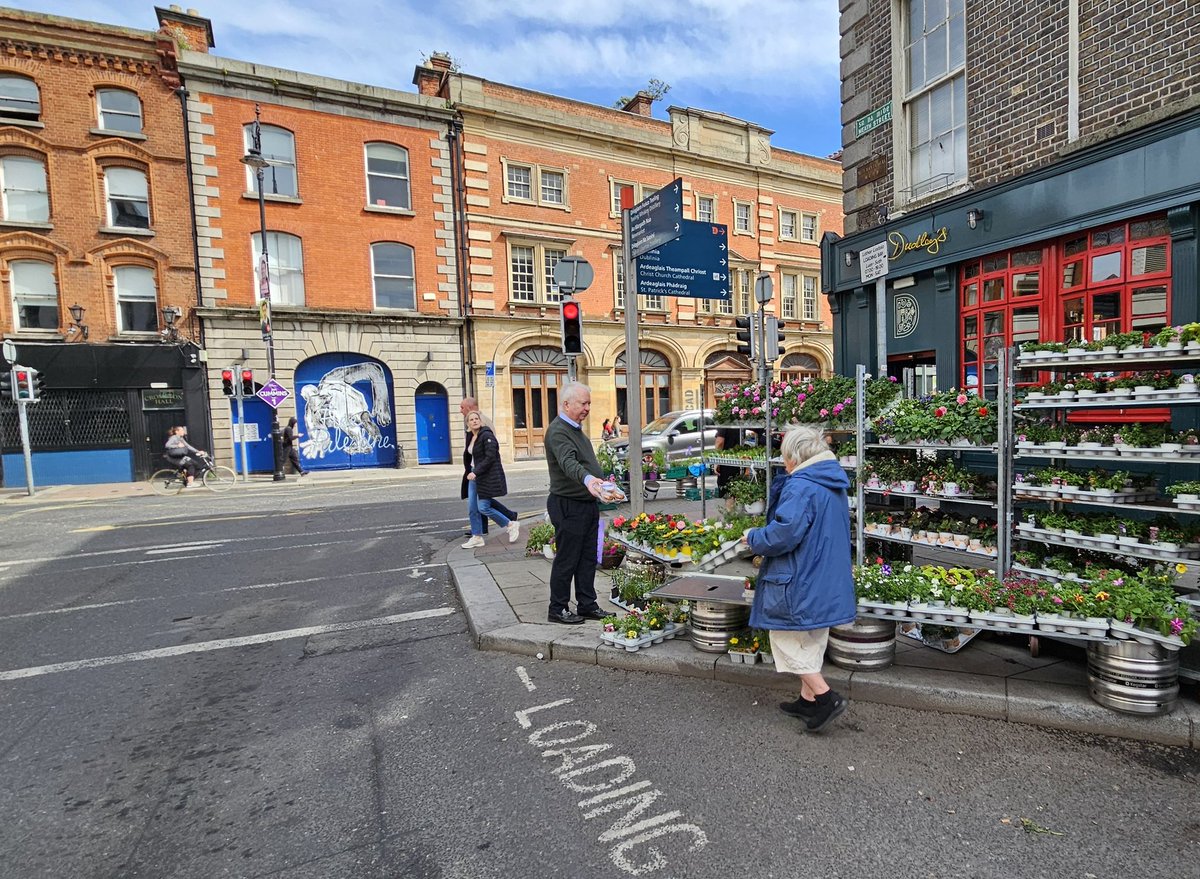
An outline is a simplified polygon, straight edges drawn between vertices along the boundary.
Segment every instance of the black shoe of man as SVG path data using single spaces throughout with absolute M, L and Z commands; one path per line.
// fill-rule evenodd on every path
M 790 716 L 807 720 L 813 717 L 816 713 L 818 709 L 818 703 L 814 701 L 805 700 L 801 694 L 793 701 L 779 703 L 779 709 Z
M 563 609 L 559 611 L 552 611 L 548 613 L 548 622 L 569 625 L 576 625 L 584 623 L 585 618 L 574 613 L 567 609 Z
M 578 610 L 576 615 L 585 620 L 597 621 L 602 620 L 608 616 L 608 614 L 604 613 L 598 606 L 588 610 Z
M 821 732 L 837 717 L 844 713 L 848 705 L 848 701 L 842 696 L 831 689 L 826 693 L 818 695 L 816 699 L 817 711 L 810 717 L 806 718 L 806 726 L 808 731 L 814 733 Z

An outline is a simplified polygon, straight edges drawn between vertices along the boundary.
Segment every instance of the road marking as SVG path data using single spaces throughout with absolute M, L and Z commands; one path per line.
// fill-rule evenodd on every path
M 183 545 L 147 550 L 144 555 L 156 555 L 185 552 L 190 552 L 211 549 L 220 547 L 224 545 L 224 541 L 214 541 L 216 542 L 199 543 Z
M 327 508 L 316 508 L 303 510 L 274 512 L 270 513 L 215 516 L 197 518 L 183 517 L 165 518 L 157 521 L 140 523 L 131 523 L 119 525 L 104 525 L 75 529 L 67 533 L 86 533 L 124 529 L 161 527 L 179 524 L 195 525 L 213 522 L 234 521 L 314 514 L 327 512 Z
M 517 674 L 528 691 L 532 692 L 538 688 L 536 686 L 532 681 L 526 670 L 523 666 L 518 666 L 516 669 Z
M 451 607 L 438 608 L 365 620 L 301 628 L 150 650 L 26 668 L 0 672 L 0 682 L 45 675 L 183 655 L 239 647 L 257 645 L 323 634 L 386 626 L 409 621 L 448 616 L 456 612 Z

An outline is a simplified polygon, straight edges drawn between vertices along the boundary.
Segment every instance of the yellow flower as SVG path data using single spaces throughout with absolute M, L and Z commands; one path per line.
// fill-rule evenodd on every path
M 638 636 L 637 630 L 631 629 L 626 634 L 627 639 L 636 639 Z
M 1101 591 L 1094 596 L 1099 601 L 1104 601 L 1108 600 L 1110 596 L 1108 592 Z
M 740 643 L 738 638 L 735 636 L 730 638 L 729 644 L 732 646 L 735 646 Z
M 1188 569 L 1186 565 L 1182 563 L 1177 563 L 1175 569 L 1178 574 L 1182 574 L 1186 573 Z

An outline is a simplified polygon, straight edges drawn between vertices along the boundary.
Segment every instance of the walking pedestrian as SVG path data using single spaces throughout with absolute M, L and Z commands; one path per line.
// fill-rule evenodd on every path
M 298 448 L 298 438 L 303 435 L 297 428 L 297 418 L 293 416 L 289 420 L 282 434 L 282 442 L 287 451 L 288 459 L 294 471 L 303 477 L 309 474 L 303 467 L 300 460 Z
M 852 572 L 847 477 L 818 428 L 803 426 L 788 431 L 781 444 L 781 454 L 787 472 L 772 483 L 765 527 L 747 530 L 742 539 L 753 553 L 763 556 L 750 617 L 751 626 L 768 630 L 776 671 L 800 676 L 801 692 L 794 701 L 780 703 L 780 710 L 805 722 L 808 731 L 819 732 L 846 710 L 848 700 L 830 688 L 821 673 L 830 627 L 853 622 L 857 614 Z
M 598 499 L 607 501 L 620 499 L 620 492 L 605 491 L 601 469 L 589 440 L 582 430 L 582 423 L 589 413 L 591 403 L 590 388 L 571 381 L 559 391 L 559 415 L 547 427 L 544 439 L 550 482 L 547 510 L 555 531 L 556 553 L 552 564 L 548 618 L 550 622 L 572 625 L 603 618 L 605 614 L 599 607 L 594 585 L 595 570 L 597 565 L 599 513 Z M 568 608 L 573 580 L 576 608 L 574 613 Z
M 462 482 L 462 497 L 467 500 L 472 535 L 462 548 L 484 547 L 483 522 L 485 517 L 490 518 L 498 525 L 507 529 L 509 543 L 515 542 L 519 537 L 520 523 L 515 519 L 511 520 L 494 508 L 494 499 L 507 493 L 507 485 L 499 453 L 499 444 L 491 428 L 485 425 L 480 412 L 476 411 L 467 416 L 467 423 L 471 436 L 463 457 L 465 471 Z
M 476 398 L 467 396 L 459 404 L 460 412 L 465 422 L 471 412 L 480 412 L 480 408 Z M 492 508 L 500 513 L 510 520 L 519 520 L 519 513 L 505 505 L 497 499 L 493 499 Z M 488 519 L 484 516 L 482 526 L 485 537 L 488 533 Z M 466 442 L 471 442 L 471 431 L 467 427 L 466 434 Z M 484 417 L 483 424 L 494 430 L 488 419 Z

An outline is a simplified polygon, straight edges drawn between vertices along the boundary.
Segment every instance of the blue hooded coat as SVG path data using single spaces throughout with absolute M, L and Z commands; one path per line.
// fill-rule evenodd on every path
M 857 603 L 854 590 L 847 491 L 850 481 L 832 454 L 824 453 L 807 466 L 777 478 L 772 483 L 765 527 L 747 532 L 747 543 L 753 552 L 764 557 L 757 580 L 750 621 L 752 627 L 769 630 L 801 630 L 820 629 L 850 623 L 856 619 Z

